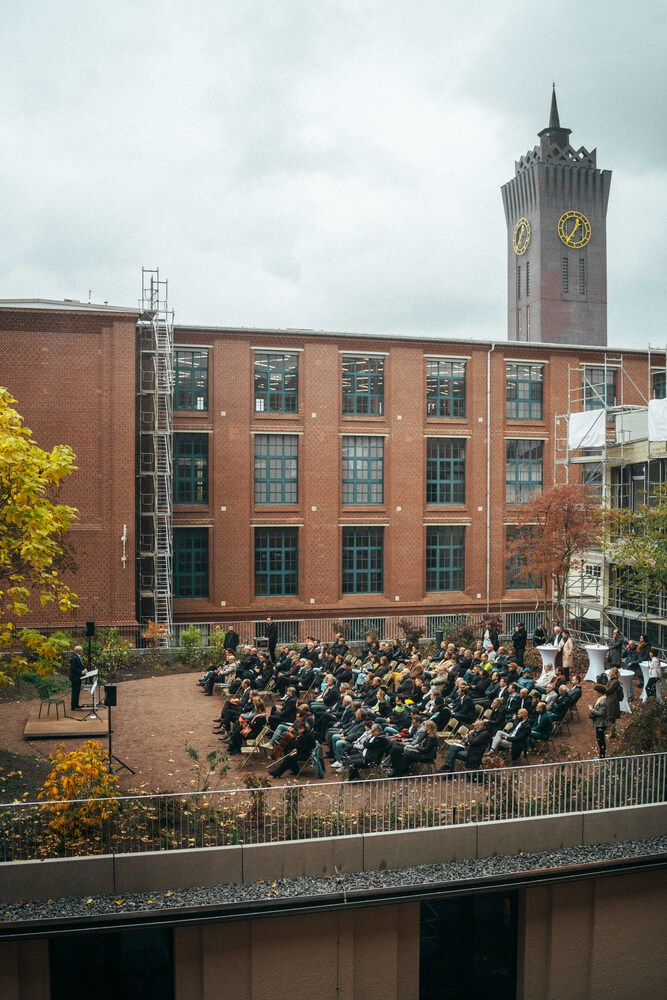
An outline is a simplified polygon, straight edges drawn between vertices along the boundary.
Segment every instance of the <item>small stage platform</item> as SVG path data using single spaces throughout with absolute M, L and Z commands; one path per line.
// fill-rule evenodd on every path
M 62 706 L 58 711 L 59 717 L 56 721 L 55 709 L 52 705 L 49 715 L 45 705 L 42 709 L 41 719 L 39 716 L 39 703 L 32 703 L 23 734 L 25 740 L 44 739 L 55 740 L 73 738 L 99 738 L 106 737 L 108 732 L 108 721 L 107 708 L 98 705 L 96 711 L 99 718 L 89 718 L 92 712 L 92 708 L 82 709 L 73 713 L 67 706 L 67 716 L 63 714 Z

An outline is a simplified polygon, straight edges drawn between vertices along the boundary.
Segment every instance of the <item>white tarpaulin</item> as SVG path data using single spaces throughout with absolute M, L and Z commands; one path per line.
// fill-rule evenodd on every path
M 606 440 L 606 410 L 601 408 L 580 413 L 570 413 L 568 427 L 568 448 L 572 451 L 582 448 L 603 448 Z
M 648 402 L 648 441 L 667 441 L 667 399 L 653 399 Z

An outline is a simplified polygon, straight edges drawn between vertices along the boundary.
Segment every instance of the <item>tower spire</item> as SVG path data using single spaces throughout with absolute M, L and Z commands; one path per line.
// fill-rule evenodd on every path
M 554 145 L 561 149 L 565 148 L 569 142 L 569 136 L 572 130 L 561 127 L 560 122 L 555 87 L 555 82 L 553 82 L 549 122 L 548 126 L 537 134 L 547 148 Z
M 560 125 L 558 109 L 555 88 L 555 80 L 552 86 L 553 87 L 552 92 L 551 105 L 549 123 L 549 129 L 560 129 Z

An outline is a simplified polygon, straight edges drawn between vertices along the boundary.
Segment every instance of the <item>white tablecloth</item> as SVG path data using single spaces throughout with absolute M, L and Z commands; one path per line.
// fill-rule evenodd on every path
M 608 646 L 597 644 L 595 645 L 585 645 L 584 647 L 587 653 L 589 661 L 589 666 L 583 681 L 590 681 L 594 683 L 599 675 L 606 671 L 606 655 L 608 651 Z

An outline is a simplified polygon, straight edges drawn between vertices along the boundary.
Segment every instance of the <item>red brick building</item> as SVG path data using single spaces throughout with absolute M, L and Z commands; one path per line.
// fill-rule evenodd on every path
M 534 608 L 534 595 L 506 565 L 505 540 L 518 521 L 522 499 L 554 483 L 556 449 L 564 447 L 555 431 L 555 415 L 606 403 L 643 404 L 653 390 L 648 352 L 524 343 L 430 340 L 303 331 L 243 330 L 178 326 L 174 331 L 173 487 L 174 621 L 259 620 L 271 612 L 280 618 L 408 615 Z M 63 498 L 81 511 L 73 536 L 79 568 L 75 580 L 82 621 L 127 622 L 141 614 L 137 518 L 139 359 L 138 311 L 71 303 L 0 303 L 0 382 L 7 385 L 41 446 L 68 442 L 76 452 L 78 472 L 63 487 Z

